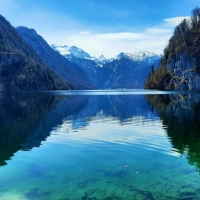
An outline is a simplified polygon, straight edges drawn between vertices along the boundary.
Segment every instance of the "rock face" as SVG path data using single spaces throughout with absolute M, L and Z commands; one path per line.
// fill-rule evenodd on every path
M 29 29 L 25 27 L 20 27 L 15 28 L 18 32 L 23 38 L 37 53 L 52 70 L 57 74 L 70 83 L 74 86 L 74 89 L 94 89 L 95 87 L 90 81 L 87 76 L 86 72 L 76 64 L 68 60 L 50 47 L 44 39 L 39 35 L 37 33 L 34 29 Z
M 200 89 L 200 75 L 197 73 L 195 68 L 196 64 L 196 58 L 193 57 L 184 53 L 180 53 L 172 57 L 167 64 L 167 69 L 171 72 L 172 76 L 172 79 L 171 79 L 169 84 L 165 87 L 168 89 L 190 89 L 188 90 L 195 89 Z
M 196 7 L 196 8 L 192 10 L 190 19 L 185 19 L 177 26 L 176 26 L 173 34 L 169 40 L 168 44 L 163 52 L 163 56 L 160 63 L 159 67 L 152 73 L 148 76 L 145 82 L 145 88 L 150 89 L 175 89 L 188 90 L 186 89 L 193 90 L 200 89 L 200 47 L 199 49 L 200 43 L 200 8 Z
M 47 90 L 64 89 L 68 89 L 73 88 L 73 86 L 54 73 L 44 62 L 37 54 L 21 37 L 17 32 L 3 16 L 0 16 L 0 90 Z

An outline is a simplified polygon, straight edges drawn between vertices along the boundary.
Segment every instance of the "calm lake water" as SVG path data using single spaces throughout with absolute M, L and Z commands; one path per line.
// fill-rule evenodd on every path
M 31 199 L 52 200 L 153 200 L 183 199 L 192 200 L 200 199 L 200 92 L 166 92 L 142 90 L 125 90 L 121 91 L 88 91 L 50 92 L 34 92 L 0 93 L 0 200 L 27 200 Z

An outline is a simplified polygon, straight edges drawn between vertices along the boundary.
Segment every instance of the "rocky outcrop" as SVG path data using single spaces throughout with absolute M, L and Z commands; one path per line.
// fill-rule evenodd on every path
M 172 76 L 172 78 L 169 83 L 169 84 L 166 85 L 166 89 L 179 89 L 183 90 L 188 89 L 190 90 L 195 89 L 200 89 L 200 75 L 197 73 L 196 68 L 196 58 L 193 57 L 193 56 L 185 54 L 186 53 L 181 53 L 171 57 L 167 64 L 167 70 L 169 70 Z

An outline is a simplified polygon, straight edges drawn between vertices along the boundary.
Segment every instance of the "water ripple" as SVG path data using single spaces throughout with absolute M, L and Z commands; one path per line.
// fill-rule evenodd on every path
M 63 122 L 63 124 L 55 128 L 52 132 L 52 136 L 48 140 L 48 142 L 60 143 L 75 146 L 80 146 L 89 148 L 89 146 L 98 145 L 98 146 L 105 145 L 110 147 L 108 148 L 116 148 L 115 145 L 124 146 L 120 149 L 129 149 L 133 151 L 139 152 L 140 150 L 155 151 L 155 152 L 170 155 L 176 155 L 179 153 L 172 149 L 171 144 L 169 140 L 166 136 L 165 128 L 160 120 L 154 120 L 146 119 L 142 117 L 138 116 L 128 120 L 128 123 L 121 123 L 118 118 L 109 117 L 102 119 L 94 118 L 90 121 L 86 127 L 81 127 L 77 124 L 75 128 L 70 121 L 66 119 Z M 78 124 L 82 124 L 81 119 Z

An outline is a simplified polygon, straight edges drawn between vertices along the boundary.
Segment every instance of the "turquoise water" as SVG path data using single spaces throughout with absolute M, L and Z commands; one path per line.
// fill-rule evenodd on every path
M 200 95 L 196 93 L 168 92 L 136 90 L 130 91 L 86 91 L 64 92 L 0 93 L 0 199 L 11 200 L 36 199 L 103 200 L 115 200 L 122 199 L 126 200 L 185 199 L 200 199 L 200 177 L 199 173 L 200 165 Z

